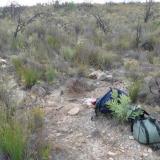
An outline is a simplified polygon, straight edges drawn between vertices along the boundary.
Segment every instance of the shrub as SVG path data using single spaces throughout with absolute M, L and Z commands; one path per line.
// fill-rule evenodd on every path
M 28 68 L 25 68 L 23 71 L 23 76 L 22 74 L 24 81 L 24 85 L 25 83 L 26 88 L 31 88 L 35 83 L 36 85 L 36 83 L 38 80 L 40 76 L 39 75 L 36 70 Z
M 137 71 L 139 68 L 139 62 L 137 60 L 133 59 L 131 59 L 125 58 L 124 61 L 124 65 L 127 70 L 132 71 Z
M 3 116 L 1 114 L 0 117 L 1 117 L 5 116 L 4 117 L 6 121 L 10 121 L 14 115 L 15 111 L 15 107 L 14 106 L 12 101 L 11 103 L 10 95 L 5 85 L 3 84 L 5 83 L 1 84 L 1 81 L 0 84 L 0 107 L 3 107 L 1 108 L 0 109 L 0 113 L 2 109 L 3 113 L 4 111 Z M 1 120 L 0 118 L 0 121 L 3 121 L 3 119 Z
M 21 35 L 19 36 L 15 39 L 14 38 L 11 45 L 12 49 L 19 50 L 17 49 L 21 50 L 19 49 L 25 49 L 25 38 Z
M 67 10 L 70 10 L 68 11 L 73 10 L 76 8 L 76 4 L 73 2 L 68 2 L 67 5 Z
M 84 65 L 85 64 L 80 64 L 79 66 L 78 64 L 77 72 L 76 72 L 79 77 L 86 77 L 88 74 L 88 66 Z
M 91 84 L 87 83 L 85 79 L 81 78 L 74 78 L 70 79 L 67 83 L 67 89 L 69 93 L 82 93 L 86 91 L 90 91 L 94 89 L 94 86 Z
M 153 64 L 156 65 L 160 65 L 160 57 L 154 57 L 153 60 Z
M 150 64 L 153 64 L 154 62 L 154 55 L 153 54 L 149 54 L 148 53 L 147 58 Z
M 113 99 L 110 101 L 108 105 L 109 105 L 109 107 L 111 110 L 113 114 L 118 120 L 122 122 L 126 120 L 127 120 L 128 115 L 128 111 L 130 102 L 130 98 L 128 96 L 122 95 L 119 97 L 118 98 L 118 93 L 117 91 L 113 91 L 112 96 Z
M 47 82 L 51 82 L 55 79 L 56 75 L 57 74 L 55 69 L 50 67 L 49 66 L 46 70 L 45 75 Z
M 48 43 L 50 46 L 51 47 L 55 49 L 57 51 L 60 49 L 61 45 L 59 40 L 52 36 L 48 36 L 47 39 Z
M 80 44 L 76 46 L 76 50 L 75 53 L 73 60 L 74 58 L 75 63 L 80 64 L 85 64 L 95 66 L 97 66 L 98 60 L 98 51 L 95 47 L 90 44 Z
M 120 61 L 120 57 L 116 54 L 110 51 L 111 52 L 106 52 L 103 50 L 98 49 L 91 45 L 86 45 L 86 44 L 84 45 L 80 44 L 82 45 L 78 45 L 76 49 L 76 53 L 74 57 L 75 62 L 81 64 L 85 64 L 90 65 L 97 68 L 104 69 L 108 68 L 110 69 L 114 64 L 114 62 L 119 61 Z
M 132 103 L 135 103 L 137 101 L 139 90 L 140 92 L 141 82 L 137 80 L 137 81 L 132 82 L 128 88 L 129 95 Z
M 38 108 L 34 108 L 34 110 L 33 108 L 31 112 L 30 127 L 32 132 L 34 132 L 38 130 L 38 129 L 42 129 L 42 128 L 44 124 L 44 113 L 42 109 Z
M 128 33 L 128 35 L 124 34 L 122 35 L 120 35 L 118 39 L 117 37 L 114 41 L 112 41 L 113 46 L 111 46 L 119 50 L 125 50 L 131 48 L 133 41 L 129 35 Z
M 24 155 L 25 147 L 26 140 L 21 128 L 20 125 L 16 124 L 11 124 L 13 125 L 7 124 L 6 124 L 2 127 L 1 125 L 0 134 L 0 147 L 3 152 L 8 156 L 9 156 L 10 159 L 15 160 L 22 160 Z
M 63 47 L 62 50 L 62 56 L 63 56 L 65 60 L 72 60 L 75 54 L 75 50 L 69 47 Z
M 15 68 L 16 72 L 20 78 L 22 78 L 21 75 L 22 77 L 23 68 L 23 64 L 22 60 L 18 58 L 14 58 L 12 61 L 13 64 Z
M 16 71 L 16 72 L 21 80 L 25 82 L 24 83 L 26 87 L 27 88 L 31 88 L 40 78 L 40 74 L 42 73 L 37 72 L 34 68 L 30 68 L 24 65 L 21 59 L 17 58 L 16 59 L 12 59 L 14 60 L 12 61 L 15 67 Z
M 111 69 L 112 66 L 113 68 L 113 63 L 117 61 L 121 62 L 119 61 L 121 61 L 120 57 L 116 54 L 110 51 L 111 52 L 107 52 L 101 53 L 100 52 L 98 60 L 99 66 L 101 69 L 107 69 L 105 68 L 110 69 Z

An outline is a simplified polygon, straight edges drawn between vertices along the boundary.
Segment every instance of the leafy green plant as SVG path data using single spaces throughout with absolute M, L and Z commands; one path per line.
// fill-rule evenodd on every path
M 113 98 L 109 103 L 108 105 L 111 110 L 113 114 L 118 120 L 122 122 L 126 120 L 127 120 L 127 115 L 129 107 L 130 102 L 130 98 L 128 96 L 124 95 L 122 95 L 118 96 L 118 93 L 115 89 L 112 94 L 112 98 Z
M 137 101 L 139 90 L 140 92 L 141 82 L 138 80 L 133 82 L 129 85 L 128 89 L 129 95 L 129 96 L 131 100 L 132 103 L 135 103 Z

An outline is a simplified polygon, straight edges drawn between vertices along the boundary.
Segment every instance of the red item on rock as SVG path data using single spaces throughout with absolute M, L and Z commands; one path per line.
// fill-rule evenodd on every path
M 96 105 L 96 100 L 95 100 L 91 102 L 93 104 L 91 105 Z

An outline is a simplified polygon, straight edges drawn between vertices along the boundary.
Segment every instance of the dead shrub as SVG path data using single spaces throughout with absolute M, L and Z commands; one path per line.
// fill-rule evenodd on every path
M 78 78 L 72 78 L 74 79 L 70 79 L 67 83 L 67 91 L 70 93 L 82 93 L 86 91 L 90 91 L 94 88 L 93 85 L 89 84 L 84 80 L 86 79 Z

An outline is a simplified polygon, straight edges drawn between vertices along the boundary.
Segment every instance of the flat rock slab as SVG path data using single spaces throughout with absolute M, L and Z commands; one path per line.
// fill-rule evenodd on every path
M 69 110 L 68 114 L 73 116 L 78 114 L 80 110 L 80 108 L 79 107 L 75 107 L 73 108 L 70 110 Z

